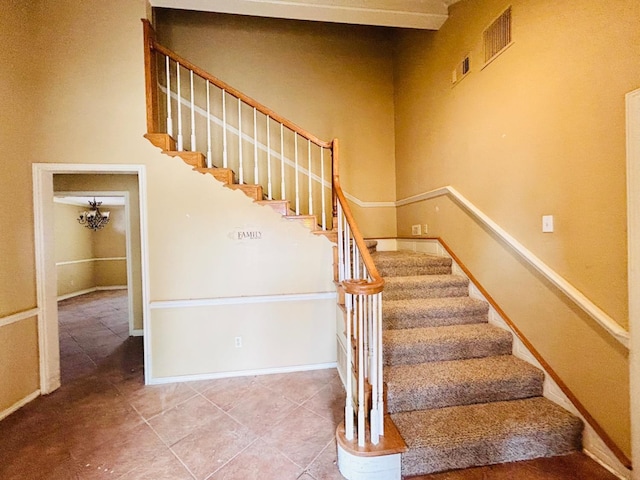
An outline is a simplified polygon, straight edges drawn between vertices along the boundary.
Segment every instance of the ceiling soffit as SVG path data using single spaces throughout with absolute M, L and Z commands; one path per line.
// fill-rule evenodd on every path
M 279 18 L 353 24 L 433 30 L 438 30 L 448 17 L 448 6 L 458 0 L 232 0 L 149 0 L 153 7 L 169 8 Z

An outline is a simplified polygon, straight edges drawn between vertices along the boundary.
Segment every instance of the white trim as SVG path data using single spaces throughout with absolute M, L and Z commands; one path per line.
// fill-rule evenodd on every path
M 264 303 L 289 302 L 315 300 L 335 299 L 337 296 L 337 292 L 322 292 L 318 293 L 288 294 L 264 295 L 233 297 L 225 297 L 202 299 L 191 299 L 179 300 L 157 301 L 151 302 L 149 306 L 152 310 L 159 309 L 188 308 L 197 307 L 227 305 Z
M 631 336 L 629 359 L 630 371 L 630 397 L 632 457 L 635 461 L 637 467 L 633 470 L 632 479 L 640 480 L 640 468 L 638 464 L 640 460 L 640 297 L 638 293 L 640 286 L 640 257 L 638 253 L 640 248 L 640 88 L 626 95 L 626 139 L 627 161 L 627 206 L 628 240 L 628 287 L 629 309 L 629 325 Z
M 37 390 L 22 399 L 12 405 L 0 413 L 0 421 L 16 411 L 25 405 L 31 402 L 41 394 L 40 390 Z
M 392 201 L 376 202 L 363 201 L 348 193 L 344 192 L 346 198 L 358 206 L 362 208 L 395 208 L 397 202 Z
M 87 294 L 92 293 L 98 290 L 97 287 L 92 287 L 90 288 L 81 290 L 62 295 L 61 295 L 57 297 L 57 301 L 61 301 Z
M 582 293 L 508 233 L 454 188 L 450 186 L 446 186 L 434 190 L 409 197 L 395 202 L 398 207 L 442 196 L 449 195 L 454 198 L 455 202 L 465 210 L 474 218 L 498 236 L 549 281 L 589 315 L 618 341 L 628 349 L 630 337 L 629 332 L 623 328 L 612 318 L 592 302 Z
M 61 301 L 87 294 L 97 291 L 124 290 L 128 290 L 128 285 L 118 285 L 116 286 L 98 286 L 73 292 L 58 296 L 56 301 Z
M 23 320 L 31 318 L 35 316 L 39 316 L 40 311 L 39 307 L 23 311 L 7 316 L 0 318 L 0 328 Z
M 438 30 L 448 17 L 447 4 L 443 1 L 412 1 L 396 2 L 393 9 L 383 3 L 370 0 L 366 2 L 318 2 L 310 3 L 303 0 L 235 0 L 231 2 L 227 0 L 151 0 L 152 7 L 171 8 L 265 17 L 353 24 L 433 30 Z
M 144 165 L 108 164 L 80 164 L 32 163 L 33 181 L 35 254 L 37 298 L 40 310 L 38 325 L 40 372 L 40 390 L 44 395 L 60 387 L 59 341 L 58 337 L 56 272 L 53 248 L 53 174 L 130 174 L 137 175 L 139 191 L 142 275 L 143 291 L 143 325 L 146 324 L 149 311 L 146 302 L 149 297 L 148 286 L 148 277 L 149 271 L 148 262 L 147 223 L 146 170 Z M 146 377 L 150 364 L 149 351 L 145 348 L 144 360 Z M 117 195 L 126 196 L 129 192 L 110 192 L 111 196 Z M 145 347 L 149 341 L 145 334 Z
M 75 260 L 56 262 L 55 266 L 60 266 L 67 265 L 85 263 L 99 261 L 118 261 L 127 260 L 127 257 L 103 257 L 99 258 L 95 258 Z
M 130 336 L 136 336 L 134 337 L 143 336 L 144 334 L 144 330 L 142 329 L 134 329 L 130 331 Z
M 148 384 L 155 385 L 193 381 L 212 380 L 225 378 L 275 374 L 317 370 L 337 368 L 337 362 L 332 362 L 328 363 L 292 366 L 286 367 L 280 367 L 261 369 L 235 371 L 218 373 L 189 375 L 168 377 L 161 377 L 152 379 Z

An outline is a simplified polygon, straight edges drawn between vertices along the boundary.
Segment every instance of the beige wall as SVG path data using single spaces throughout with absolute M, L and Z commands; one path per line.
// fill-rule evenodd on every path
M 56 202 L 54 206 L 55 224 L 55 243 L 57 271 L 58 297 L 100 287 L 127 286 L 126 255 L 126 224 L 124 206 L 112 206 L 104 208 L 110 212 L 110 223 L 97 233 L 78 224 L 77 219 L 79 215 L 87 207 L 65 204 Z M 140 312 L 137 317 L 142 318 Z
M 476 2 L 464 0 L 452 6 L 449 20 L 438 33 L 406 32 L 399 36 L 395 71 L 397 192 L 400 199 L 450 184 L 623 326 L 627 327 L 625 152 L 624 94 L 640 85 L 640 3 L 630 0 L 604 4 L 596 0 L 583 2 L 515 1 L 513 5 L 513 45 L 485 69 L 481 69 L 481 31 L 510 4 L 495 0 Z M 409 235 L 412 223 L 429 224 L 429 234 L 442 236 L 476 275 L 621 448 L 629 454 L 627 353 L 597 325 L 518 261 L 502 244 L 476 225 L 446 198 L 398 208 L 398 234 Z M 468 51 L 471 55 L 471 73 L 452 89 L 450 82 L 452 70 Z M 556 233 L 541 234 L 541 215 L 554 214 Z
M 3 153 L 1 162 L 2 172 L 0 179 L 0 319 L 12 314 L 30 310 L 36 306 L 36 296 L 31 179 L 31 167 L 28 161 L 28 150 L 34 125 L 33 109 L 36 99 L 31 93 L 32 81 L 36 73 L 34 59 L 35 51 L 31 50 L 34 27 L 29 21 L 32 11 L 32 3 L 15 0 L 2 0 L 0 20 L 0 65 L 0 110 L 3 114 L 0 124 L 0 147 Z M 34 316 L 21 321 L 0 327 L 0 413 L 20 400 L 38 389 L 38 354 Z M 6 121 L 6 112 L 11 112 L 10 121 Z
M 395 195 L 393 78 L 393 45 L 390 30 L 378 28 L 248 17 L 173 10 L 157 9 L 156 18 L 158 36 L 161 42 L 214 75 L 274 110 L 323 140 L 340 139 L 341 176 L 343 189 L 363 201 L 394 201 Z M 395 234 L 395 213 L 373 208 L 354 213 L 366 226 L 363 234 L 373 236 Z

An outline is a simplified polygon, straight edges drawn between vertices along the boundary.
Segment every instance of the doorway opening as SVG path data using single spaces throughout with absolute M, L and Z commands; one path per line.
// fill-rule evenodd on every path
M 41 393 L 50 393 L 61 385 L 61 359 L 60 342 L 69 332 L 69 325 L 89 318 L 86 311 L 78 313 L 78 304 L 92 305 L 98 311 L 92 325 L 85 324 L 85 329 L 75 333 L 76 337 L 91 341 L 89 358 L 94 364 L 102 359 L 106 361 L 123 337 L 128 339 L 143 336 L 137 340 L 143 365 L 147 367 L 147 339 L 144 335 L 147 313 L 145 308 L 147 295 L 146 280 L 148 271 L 146 249 L 146 186 L 144 165 L 33 164 L 37 288 L 39 312 L 38 329 L 40 352 L 40 379 Z M 62 197 L 95 196 L 122 198 L 122 229 L 126 232 L 124 249 L 107 254 L 113 240 L 104 242 L 85 242 L 84 252 L 75 252 L 76 257 L 65 260 L 57 257 L 70 245 L 65 245 L 64 234 L 56 230 L 56 208 Z M 61 328 L 59 316 L 58 303 L 59 297 L 76 311 L 71 316 L 60 320 L 68 323 Z M 65 220 L 82 231 L 75 213 Z M 74 294 L 97 294 L 105 292 L 93 299 Z M 124 316 L 124 325 L 117 325 L 117 315 Z M 78 341 L 75 337 L 76 350 L 82 350 Z M 92 248 L 98 249 L 95 256 Z M 98 235 L 106 233 L 99 230 Z

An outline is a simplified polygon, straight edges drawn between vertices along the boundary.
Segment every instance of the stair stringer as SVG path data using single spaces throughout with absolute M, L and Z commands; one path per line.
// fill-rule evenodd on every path
M 379 239 L 377 247 L 378 251 L 405 250 L 411 250 L 446 257 L 452 259 L 452 274 L 462 276 L 469 280 L 469 296 L 483 301 L 489 304 L 488 319 L 489 323 L 511 333 L 513 338 L 512 354 L 544 372 L 543 396 L 580 418 L 583 422 L 584 427 L 582 439 L 584 453 L 589 456 L 619 478 L 626 480 L 631 480 L 631 471 L 622 464 L 594 429 L 562 390 L 542 364 L 535 357 L 515 332 L 495 309 L 461 267 L 442 244 L 438 238 L 425 238 L 421 239 Z
M 327 239 L 312 235 L 302 226 L 286 220 L 279 213 L 255 203 L 241 192 L 231 190 L 203 175 L 194 175 L 190 169 L 164 155 L 158 155 L 158 160 L 147 165 L 148 230 L 150 267 L 147 340 L 151 346 L 150 384 L 239 375 L 335 367 L 335 328 L 326 322 L 336 308 L 332 266 L 333 246 Z M 238 336 L 243 337 L 241 350 L 235 349 L 234 340 Z

